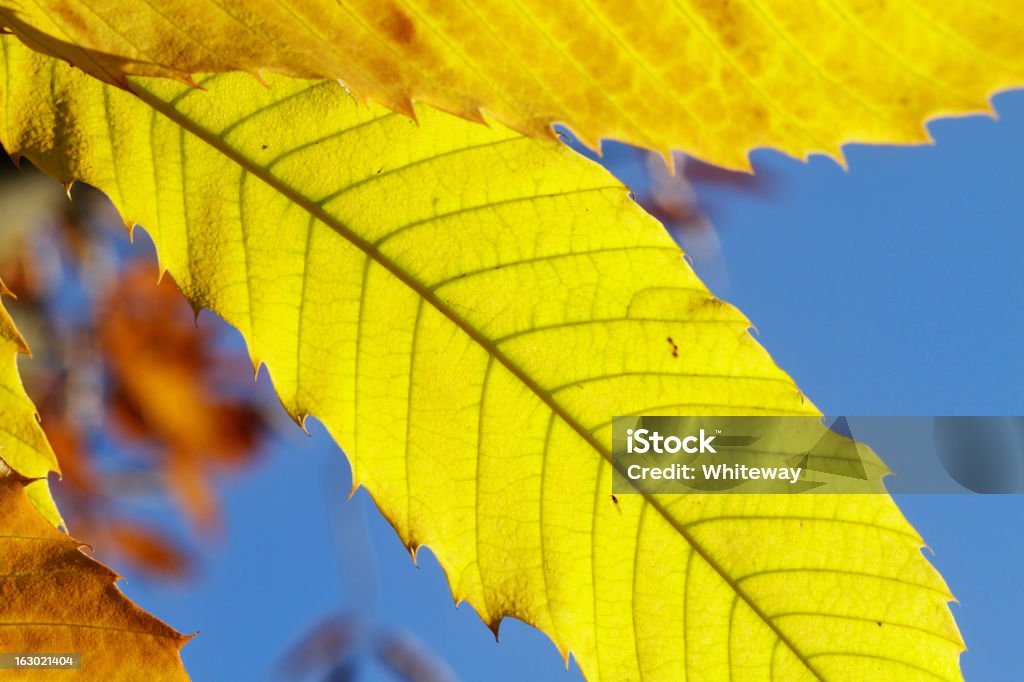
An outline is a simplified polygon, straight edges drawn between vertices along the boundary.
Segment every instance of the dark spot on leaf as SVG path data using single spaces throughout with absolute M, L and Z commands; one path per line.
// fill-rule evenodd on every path
M 678 350 L 678 346 L 671 337 L 667 337 L 667 341 L 671 347 L 671 354 L 673 358 L 679 358 Z
M 386 34 L 393 40 L 402 44 L 408 44 L 412 42 L 415 36 L 416 28 L 411 19 L 400 9 L 396 6 L 392 5 L 390 9 L 390 14 L 383 22 L 381 27 Z
M 53 12 L 64 19 L 66 23 L 71 24 L 80 33 L 90 33 L 94 34 L 95 32 L 90 32 L 88 22 L 71 6 L 66 3 L 59 3 L 53 6 Z
M 618 500 L 616 496 L 613 494 L 611 497 L 612 502 L 617 505 L 618 504 Z
M 268 145 L 266 144 L 262 144 L 261 147 L 264 150 L 268 149 Z

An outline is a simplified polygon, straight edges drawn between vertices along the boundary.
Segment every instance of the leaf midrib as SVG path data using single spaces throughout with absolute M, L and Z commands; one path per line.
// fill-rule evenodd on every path
M 227 143 L 217 134 L 196 123 L 146 88 L 142 78 L 130 78 L 131 92 L 146 104 L 235 163 L 243 170 L 258 178 L 284 197 L 336 232 L 390 273 L 447 318 L 507 369 L 609 463 L 614 466 L 611 451 L 559 404 L 554 397 L 534 380 L 493 342 L 433 292 L 385 254 L 373 243 L 361 236 L 316 203 L 275 176 L 264 167 Z M 669 512 L 667 508 L 649 494 L 641 492 L 642 496 L 690 546 L 730 587 L 775 634 L 819 681 L 827 682 L 811 662 L 726 571 Z M 622 191 L 629 191 L 622 185 Z

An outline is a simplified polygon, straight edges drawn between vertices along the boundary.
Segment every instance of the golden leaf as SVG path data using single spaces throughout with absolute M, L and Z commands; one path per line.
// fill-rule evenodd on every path
M 748 169 L 748 152 L 766 146 L 802 157 L 817 152 L 840 157 L 843 143 L 920 143 L 929 139 L 924 122 L 933 116 L 988 111 L 987 97 L 1000 89 L 1024 84 L 1024 5 L 1014 0 L 928 2 L 865 2 L 858 0 L 629 1 L 424 3 L 411 0 L 279 0 L 235 1 L 165 0 L 157 4 L 120 0 L 5 0 L 0 3 L 0 22 L 34 48 L 56 55 L 108 82 L 127 85 L 127 74 L 168 76 L 189 80 L 194 72 L 243 70 L 343 80 L 354 93 L 411 114 L 415 100 L 479 121 L 483 112 L 523 133 L 543 137 L 555 122 L 564 122 L 592 147 L 602 138 L 615 138 L 664 152 L 676 148 L 722 166 Z
M 428 544 L 446 572 L 456 600 L 470 602 L 493 629 L 508 614 L 544 629 L 567 657 L 571 650 L 589 679 L 957 680 L 961 641 L 947 604 L 950 592 L 920 552 L 921 541 L 887 495 L 743 495 L 611 496 L 611 416 L 623 414 L 818 414 L 748 333 L 749 321 L 702 286 L 667 233 L 604 170 L 557 143 L 470 123 L 424 107 L 419 125 L 378 106 L 361 107 L 331 82 L 313 83 L 269 76 L 264 86 L 242 73 L 202 78 L 202 90 L 163 80 L 132 79 L 132 94 L 105 84 L 4 37 L 0 138 L 10 152 L 25 155 L 62 183 L 79 178 L 106 191 L 129 223 L 143 223 L 175 280 L 196 306 L 209 306 L 242 331 L 255 362 L 266 364 L 285 408 L 299 421 L 317 416 L 349 455 L 355 481 L 367 488 L 411 551 Z
M 189 640 L 127 599 L 116 586 L 117 574 L 80 551 L 80 543 L 52 526 L 29 501 L 25 491 L 26 480 L 10 472 L 0 476 L 0 593 L 0 652 L 30 654 L 81 654 L 81 674 L 91 680 L 127 681 L 148 680 L 187 680 L 178 651 Z M 26 677 L 35 680 L 66 680 L 77 672 L 57 670 L 32 670 Z

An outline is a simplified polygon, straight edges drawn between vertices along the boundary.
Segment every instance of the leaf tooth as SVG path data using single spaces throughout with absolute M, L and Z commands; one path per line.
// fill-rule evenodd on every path
M 411 96 L 406 96 L 399 100 L 397 110 L 411 119 L 419 126 L 419 119 L 415 107 L 415 103 Z
M 365 89 L 361 90 L 354 88 L 349 84 L 339 79 L 335 81 L 354 99 L 365 107 L 373 102 L 392 110 L 399 114 L 411 119 L 418 124 L 419 120 L 415 107 L 415 103 L 411 93 L 406 90 L 393 93 L 385 92 L 367 93 Z
M 595 152 L 598 157 L 603 157 L 602 139 L 598 136 L 566 126 L 581 144 Z M 554 126 L 548 125 L 547 130 L 557 139 L 564 139 L 554 128 Z
M 675 155 L 671 147 L 658 147 L 654 149 L 654 153 L 661 157 L 665 165 L 670 176 L 674 177 L 676 176 L 677 166 L 675 160 Z
M 287 412 L 292 419 L 302 430 L 307 436 L 311 435 L 306 425 L 306 420 L 310 415 L 309 411 L 302 408 L 293 408 L 286 405 L 285 407 Z
M 265 364 L 263 360 L 257 357 L 256 355 L 250 354 L 250 358 L 252 363 L 253 369 L 253 378 L 254 382 L 258 380 L 260 370 L 263 366 Z
M 840 145 L 836 147 L 833 151 L 825 152 L 826 156 L 834 160 L 841 169 L 845 172 L 849 172 L 849 165 L 847 156 L 845 152 L 845 147 Z M 804 156 L 803 160 L 805 163 L 809 161 L 811 154 L 807 152 Z
M 265 88 L 270 88 L 264 76 L 262 71 L 258 69 L 253 69 L 246 72 Z
M 201 303 L 192 299 L 193 298 L 188 298 L 189 303 L 192 309 L 194 317 L 194 324 L 198 329 L 199 323 L 199 317 L 201 313 L 205 306 Z
M 207 89 L 197 82 L 194 78 L 192 74 L 183 72 L 171 75 L 172 78 L 181 82 L 188 86 L 199 90 L 206 91 Z
M 464 111 L 463 116 L 466 120 L 476 123 L 490 126 L 490 124 L 483 111 L 479 105 L 476 105 L 469 107 Z
M 493 635 L 497 644 L 499 641 L 499 634 L 500 626 L 506 614 L 499 614 L 492 618 L 484 618 L 484 622 Z

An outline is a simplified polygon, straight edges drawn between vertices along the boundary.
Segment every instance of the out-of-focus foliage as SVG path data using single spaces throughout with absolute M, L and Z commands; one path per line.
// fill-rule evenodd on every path
M 290 679 L 326 680 L 332 682 L 363 679 L 359 672 L 373 663 L 389 671 L 395 680 L 403 682 L 456 682 L 455 676 L 447 666 L 433 654 L 411 633 L 378 628 L 366 632 L 366 626 L 359 619 L 348 614 L 341 613 L 333 615 L 321 621 L 303 635 L 287 654 L 280 664 L 280 671 Z
M 815 152 L 839 156 L 844 142 L 919 143 L 929 139 L 923 124 L 929 117 L 989 110 L 987 98 L 999 89 L 1024 84 L 1024 5 L 1018 0 L 961 0 L 894 2 L 851 0 L 596 0 L 552 3 L 547 0 L 425 3 L 402 0 L 163 0 L 158 4 L 127 0 L 5 0 L 0 3 L 0 22 L 36 49 L 60 57 L 96 77 L 130 88 L 128 74 L 168 76 L 190 81 L 192 73 L 239 70 L 342 80 L 359 98 L 367 97 L 411 115 L 414 102 L 423 102 L 476 121 L 489 116 L 531 136 L 548 135 L 551 123 L 564 122 L 592 147 L 602 138 L 616 138 L 666 153 L 675 148 L 722 166 L 748 169 L 748 152 L 766 146 L 802 157 Z
M 413 633 L 381 621 L 377 609 L 379 587 L 377 560 L 362 504 L 337 504 L 337 500 L 347 492 L 341 488 L 344 477 L 339 474 L 343 464 L 335 463 L 330 469 L 338 470 L 339 475 L 327 478 L 324 490 L 328 507 L 340 576 L 344 584 L 345 603 L 326 618 L 321 618 L 290 645 L 276 667 L 282 677 L 292 682 L 338 682 L 381 678 L 398 682 L 457 682 L 458 678 L 441 657 L 431 650 Z
M 209 326 L 193 327 L 185 312 L 184 300 L 168 277 L 159 287 L 153 286 L 154 268 L 148 263 L 123 273 L 102 309 L 98 320 L 99 344 L 108 369 L 113 423 L 117 433 L 132 440 L 158 447 L 160 475 L 196 526 L 207 528 L 217 523 L 218 510 L 210 479 L 216 470 L 247 465 L 254 455 L 265 425 L 260 409 L 246 398 L 252 387 L 237 380 L 249 373 L 244 356 L 216 352 Z
M 139 513 L 139 507 L 167 497 L 177 505 L 190 527 L 208 536 L 218 529 L 219 511 L 213 484 L 220 475 L 250 464 L 267 430 L 262 405 L 253 395 L 251 367 L 240 348 L 226 344 L 221 327 L 195 323 L 194 314 L 168 276 L 157 286 L 157 266 L 139 250 L 126 251 L 120 221 L 102 196 L 83 185 L 73 201 L 31 169 L 23 174 L 0 168 L 0 214 L 5 215 L 0 251 L 0 267 L 19 299 L 11 303 L 35 350 L 34 361 L 24 366 L 27 388 L 41 415 L 41 424 L 62 465 L 62 478 L 55 487 L 68 527 L 105 557 L 119 554 L 148 573 L 164 576 L 183 576 L 194 560 L 194 541 L 180 523 Z
M 888 496 L 609 495 L 611 416 L 649 413 L 818 413 L 750 335 L 748 319 L 706 291 L 664 229 L 638 207 L 606 172 L 553 141 L 540 141 L 424 108 L 419 126 L 378 106 L 361 107 L 330 82 L 312 83 L 271 76 L 264 85 L 241 73 L 204 78 L 202 90 L 164 80 L 132 80 L 133 94 L 108 86 L 5 37 L 0 128 L 4 144 L 64 183 L 80 178 L 105 190 L 128 222 L 146 225 L 163 263 L 195 305 L 210 306 L 242 331 L 253 357 L 266 365 L 287 411 L 298 420 L 318 416 L 350 457 L 355 482 L 366 487 L 411 551 L 428 544 L 445 570 L 457 601 L 469 601 L 493 630 L 509 614 L 540 627 L 591 679 L 769 677 L 797 680 L 871 680 L 956 679 L 962 643 L 948 608 L 949 590 L 919 551 L 922 543 Z
M 27 498 L 24 479 L 12 473 L 0 459 L 0 576 L 0 649 L 6 653 L 40 654 L 76 652 L 82 654 L 83 670 L 30 670 L 20 675 L 7 670 L 4 674 L 34 680 L 66 680 L 72 677 L 94 680 L 134 682 L 138 680 L 168 681 L 189 679 L 180 661 L 179 650 L 189 639 L 133 604 L 116 587 L 117 574 L 84 553 L 79 542 L 51 525 Z M 5 447 L 13 440 L 5 432 L 0 439 Z M 17 388 L 5 383 L 3 389 Z

